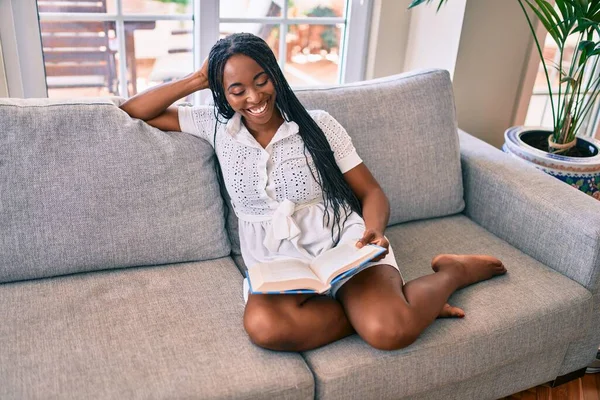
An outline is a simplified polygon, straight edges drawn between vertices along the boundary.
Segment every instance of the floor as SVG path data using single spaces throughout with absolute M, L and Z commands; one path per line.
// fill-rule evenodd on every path
M 600 373 L 594 374 L 585 374 L 583 378 L 577 379 L 555 388 L 551 388 L 546 386 L 538 386 L 503 398 L 500 400 L 600 400 Z

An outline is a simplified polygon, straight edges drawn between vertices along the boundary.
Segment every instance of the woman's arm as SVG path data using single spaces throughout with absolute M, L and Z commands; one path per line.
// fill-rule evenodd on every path
M 361 163 L 344 174 L 345 179 L 362 205 L 363 218 L 365 222 L 365 232 L 359 242 L 359 247 L 372 243 L 388 248 L 390 244 L 384 236 L 385 229 L 389 220 L 390 210 L 389 201 L 380 186 L 364 163 Z M 377 261 L 383 258 L 388 253 L 387 251 L 373 261 Z
M 148 89 L 132 97 L 123 103 L 120 108 L 134 118 L 138 118 L 159 129 L 167 131 L 180 131 L 177 109 L 177 107 L 170 107 L 174 102 L 191 94 L 196 91 L 208 88 L 207 69 L 208 63 L 206 59 L 201 69 L 181 79 L 159 85 Z

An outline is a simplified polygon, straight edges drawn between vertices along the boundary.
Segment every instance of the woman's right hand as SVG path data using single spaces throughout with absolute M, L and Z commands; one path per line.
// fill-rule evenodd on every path
M 166 131 L 180 131 L 177 107 L 171 105 L 176 101 L 189 95 L 197 91 L 209 88 L 208 79 L 208 58 L 204 60 L 201 68 L 181 79 L 161 84 L 150 88 L 134 96 L 123 103 L 120 108 L 129 114 L 131 117 L 140 119 L 157 128 Z
M 208 77 L 208 57 L 203 62 L 200 68 L 187 76 L 182 80 L 189 79 L 193 84 L 193 92 L 209 88 Z
M 199 70 L 199 74 L 206 80 L 207 84 L 207 89 L 208 87 L 208 56 L 203 62 Z

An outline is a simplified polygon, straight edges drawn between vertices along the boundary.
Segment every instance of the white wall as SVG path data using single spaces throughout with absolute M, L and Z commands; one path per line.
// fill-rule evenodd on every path
M 404 63 L 406 45 L 408 38 L 410 19 L 410 12 L 406 10 L 408 2 L 404 0 L 374 0 L 373 2 L 370 37 L 368 48 L 368 56 L 366 70 L 366 79 L 371 79 L 396 74 L 402 71 Z
M 537 61 L 532 46 L 533 40 L 522 11 L 516 0 L 503 1 L 495 0 L 450 0 L 436 13 L 437 1 L 429 5 L 421 5 L 409 11 L 405 10 L 410 0 L 376 0 L 374 6 L 367 74 L 367 79 L 390 75 L 421 68 L 440 68 L 448 70 L 451 74 L 455 96 L 458 123 L 459 127 L 497 147 L 502 145 L 504 131 L 511 126 L 523 123 L 536 72 Z M 529 61 L 533 54 L 533 62 Z
M 437 12 L 437 1 L 429 5 L 422 5 L 410 10 L 410 25 L 404 65 L 404 70 L 407 71 L 422 68 L 439 68 L 448 70 L 453 77 L 459 48 L 459 44 L 467 0 L 450 0 Z
M 479 0 L 469 0 L 466 6 L 465 15 L 453 81 L 459 127 L 497 147 L 501 147 L 505 130 L 515 124 L 516 115 L 522 98 L 528 102 L 533 83 L 531 80 L 525 85 L 533 41 L 524 14 L 517 1 Z

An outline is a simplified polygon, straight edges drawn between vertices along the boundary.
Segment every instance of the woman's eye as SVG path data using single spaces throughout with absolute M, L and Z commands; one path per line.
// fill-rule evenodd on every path
M 243 91 L 235 93 L 230 93 L 235 96 L 239 96 L 243 94 L 245 92 Z
M 266 85 L 268 83 L 268 79 L 266 80 L 265 81 L 261 83 L 257 83 L 257 86 L 261 87 Z

